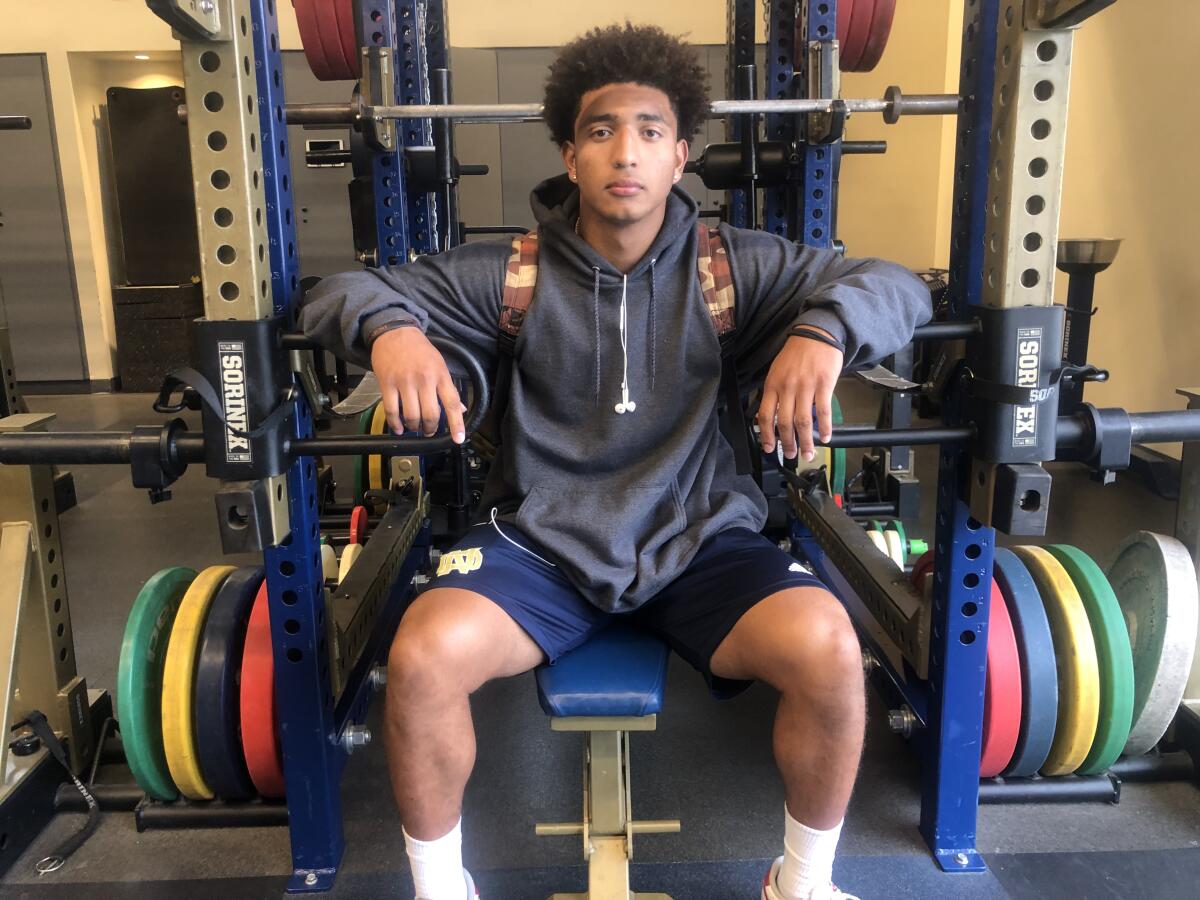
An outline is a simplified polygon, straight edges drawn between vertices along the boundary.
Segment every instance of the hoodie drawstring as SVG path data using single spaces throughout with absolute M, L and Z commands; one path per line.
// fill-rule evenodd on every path
M 628 276 L 622 275 L 622 290 L 619 323 L 623 362 L 623 370 L 621 388 L 621 400 L 614 407 L 615 413 L 635 412 L 637 403 L 630 398 L 628 372 L 627 328 L 628 318 L 627 296 Z M 593 295 L 595 330 L 595 403 L 599 406 L 601 385 L 600 314 L 600 267 L 591 266 L 594 274 Z M 649 324 L 650 332 L 651 391 L 655 389 L 656 379 L 656 258 L 652 258 L 649 266 L 650 292 Z
M 650 264 L 650 302 L 649 317 L 651 334 L 650 341 L 651 363 L 651 392 L 655 390 L 656 374 L 656 331 L 655 308 L 655 268 L 656 258 L 652 258 Z

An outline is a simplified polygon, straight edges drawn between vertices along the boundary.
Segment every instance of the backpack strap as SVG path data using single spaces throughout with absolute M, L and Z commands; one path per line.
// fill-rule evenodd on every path
M 537 231 L 514 237 L 505 275 L 497 337 L 499 356 L 497 374 L 492 405 L 473 435 L 472 442 L 478 454 L 488 460 L 493 459 L 500 439 L 500 426 L 507 407 L 511 387 L 516 341 L 532 300 L 538 272 L 538 235 Z
M 738 474 L 753 474 L 754 461 L 750 451 L 751 437 L 746 425 L 742 399 L 739 391 L 737 370 L 732 354 L 732 335 L 736 329 L 735 306 L 735 294 L 728 254 L 718 229 L 701 224 L 697 228 L 697 268 L 702 291 L 715 332 L 721 345 L 722 367 L 718 406 L 719 427 L 735 454 L 736 470 Z

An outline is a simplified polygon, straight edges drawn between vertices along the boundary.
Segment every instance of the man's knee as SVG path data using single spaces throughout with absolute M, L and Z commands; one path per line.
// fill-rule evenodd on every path
M 778 653 L 772 663 L 778 672 L 768 680 L 781 690 L 815 688 L 822 694 L 839 687 L 861 692 L 862 658 L 857 634 L 845 609 L 831 593 L 822 589 L 801 589 L 787 606 L 785 620 L 778 623 L 779 630 Z

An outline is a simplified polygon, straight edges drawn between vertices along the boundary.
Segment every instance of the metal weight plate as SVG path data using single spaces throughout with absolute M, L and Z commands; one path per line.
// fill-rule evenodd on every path
M 169 770 L 163 746 L 161 697 L 164 665 L 171 630 L 180 602 L 197 574 L 194 570 L 175 567 L 160 570 L 148 580 L 137 595 L 127 620 L 121 647 L 117 685 L 117 695 L 120 730 L 127 761 L 137 783 L 151 798 L 171 802 L 179 795 Z
M 240 732 L 240 681 L 247 623 L 254 600 L 263 581 L 262 567 L 243 567 L 230 574 L 215 596 L 203 629 L 196 669 L 194 701 L 197 756 L 204 781 L 217 797 L 224 799 L 249 799 L 256 794 L 246 766 Z
M 334 0 L 334 6 L 343 54 L 349 66 L 350 78 L 357 79 L 361 77 L 361 51 L 356 33 L 354 0 Z
M 1045 607 L 1053 639 L 1059 687 L 1056 732 L 1048 755 L 1040 770 L 1044 776 L 1074 773 L 1088 755 L 1096 734 L 1100 702 L 1099 671 L 1095 643 L 1085 607 L 1077 589 L 1063 566 L 1044 547 L 1024 546 L 1013 549 L 1028 569 L 1037 586 Z
M 352 511 L 350 519 L 350 525 L 349 542 L 353 544 L 364 544 L 366 540 L 369 523 L 368 513 L 365 507 L 360 505 L 355 507 Z
M 1120 755 L 1127 741 L 1131 725 L 1134 693 L 1134 668 L 1129 639 L 1119 604 L 1103 572 L 1090 557 L 1077 548 L 1065 545 L 1048 545 L 1045 549 L 1055 557 L 1068 572 L 1078 590 L 1087 613 L 1096 647 L 1100 678 L 1100 703 L 1097 729 L 1092 748 L 1076 772 L 1081 775 L 1098 774 L 1105 771 Z
M 893 21 L 896 0 L 874 0 L 875 6 L 870 31 L 867 37 L 863 52 L 854 70 L 858 72 L 870 72 L 877 66 L 887 45 Z
M 367 485 L 367 457 L 357 455 L 354 459 L 354 501 L 357 505 L 362 503 Z M 372 421 L 378 404 L 369 407 L 360 414 L 358 425 L 358 434 L 369 434 Z
M 1011 760 L 1002 775 L 1015 777 L 1029 777 L 1037 774 L 1048 754 L 1055 734 L 1058 712 L 1058 680 L 1050 625 L 1037 586 L 1025 565 L 1009 549 L 997 547 L 994 552 L 994 579 L 999 587 L 1013 628 L 1021 674 L 1022 709 L 1020 730 Z
M 842 45 L 840 57 L 840 70 L 845 71 L 856 71 L 865 48 L 870 31 L 875 8 L 875 0 L 856 0 L 850 12 L 846 38 Z
M 1122 753 L 1133 756 L 1147 752 L 1157 744 L 1171 722 L 1183 697 L 1200 698 L 1200 672 L 1192 674 L 1197 638 L 1197 576 L 1191 557 L 1182 543 L 1171 537 L 1140 530 L 1126 538 L 1117 549 L 1106 574 L 1122 611 L 1131 645 L 1134 671 L 1134 694 L 1131 731 Z
M 293 0 L 300 37 L 306 60 L 315 77 L 322 81 L 336 80 L 329 60 L 326 55 L 321 35 L 320 23 L 317 17 L 317 8 L 323 0 Z
M 363 545 L 355 543 L 350 543 L 344 549 L 339 564 L 339 570 L 337 576 L 337 580 L 339 584 L 344 581 L 353 565 L 363 550 Z
M 239 696 L 242 748 L 249 775 L 259 794 L 266 798 L 281 798 L 286 794 L 277 729 L 274 690 L 274 662 L 269 613 L 268 589 L 265 580 L 259 587 L 252 607 L 245 635 Z
M 998 776 L 1011 762 L 1021 730 L 1023 699 L 1021 669 L 1017 642 L 1004 597 L 997 582 L 993 579 L 990 600 L 980 776 L 988 778 Z
M 180 792 L 190 799 L 213 799 L 213 792 L 204 779 L 199 766 L 195 741 L 194 712 L 195 680 L 199 650 L 204 625 L 213 599 L 226 578 L 236 570 L 234 566 L 213 566 L 202 570 L 189 587 L 181 601 L 170 636 L 163 679 L 162 706 L 163 742 L 169 771 Z

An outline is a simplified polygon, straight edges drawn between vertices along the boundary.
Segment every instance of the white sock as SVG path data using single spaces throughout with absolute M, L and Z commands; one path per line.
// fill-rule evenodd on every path
M 420 841 L 413 838 L 404 830 L 404 838 L 413 876 L 416 897 L 420 900 L 466 900 L 467 888 L 463 870 L 461 854 L 461 817 L 448 834 L 431 841 Z
M 790 814 L 785 803 L 785 852 L 783 862 L 776 879 L 776 886 L 781 895 L 788 900 L 822 900 L 829 896 L 835 852 L 844 821 L 825 831 L 813 829 L 795 820 Z

